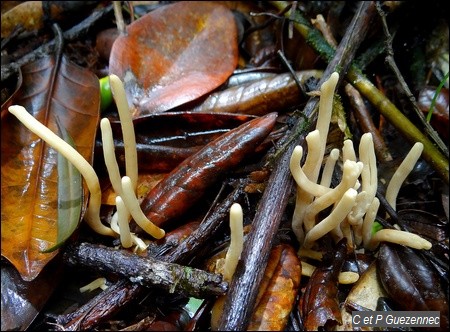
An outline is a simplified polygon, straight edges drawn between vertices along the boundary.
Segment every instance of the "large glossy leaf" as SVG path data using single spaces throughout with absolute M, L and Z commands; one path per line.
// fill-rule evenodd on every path
M 1 237 L 2 241 L 1 252 L 18 270 L 24 280 L 33 280 L 47 263 L 56 255 L 57 251 L 50 253 L 42 252 L 57 244 L 58 200 L 59 194 L 63 197 L 68 194 L 58 192 L 58 182 L 62 183 L 59 189 L 68 188 L 73 178 L 58 179 L 57 160 L 57 153 L 20 123 L 2 107 L 1 136 Z M 54 57 L 47 57 L 22 67 L 23 84 L 8 104 L 18 104 L 23 106 L 36 118 L 55 132 L 60 134 L 56 122 L 56 118 L 72 139 L 77 149 L 87 160 L 91 161 L 94 143 L 99 117 L 99 80 L 91 73 L 82 69 L 63 58 L 58 71 Z M 65 220 L 69 223 L 75 221 Z
M 110 73 L 118 75 L 124 82 L 129 102 L 134 104 L 140 114 L 165 111 L 200 97 L 211 91 L 224 82 L 236 68 L 238 56 L 237 31 L 233 15 L 230 10 L 223 6 L 212 2 L 190 2 L 179 2 L 161 7 L 145 15 L 127 27 L 127 34 L 117 38 L 112 47 L 110 59 Z

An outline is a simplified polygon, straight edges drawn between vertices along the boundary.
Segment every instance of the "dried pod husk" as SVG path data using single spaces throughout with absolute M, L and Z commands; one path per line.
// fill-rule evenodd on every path
M 268 262 L 256 301 L 256 308 L 250 320 L 248 330 L 253 331 L 257 330 L 264 331 L 283 331 L 288 321 L 289 315 L 293 308 L 299 287 L 301 276 L 301 264 L 294 248 L 287 244 L 281 244 L 276 246 L 271 250 Z
M 337 324 L 342 324 L 342 318 L 337 297 L 338 291 L 338 277 L 347 255 L 347 242 L 345 238 L 338 243 L 334 257 L 330 262 L 324 262 L 324 265 L 315 269 L 308 282 L 299 303 L 299 309 L 303 322 L 304 328 L 309 331 L 316 330 L 320 327 L 331 328 Z
M 396 305 L 398 310 L 409 311 L 440 311 L 440 326 L 444 331 L 448 330 L 449 324 L 449 307 L 448 298 L 441 283 L 440 277 L 435 271 L 430 263 L 417 251 L 407 247 L 391 244 L 381 244 L 377 263 L 381 282 L 387 293 Z

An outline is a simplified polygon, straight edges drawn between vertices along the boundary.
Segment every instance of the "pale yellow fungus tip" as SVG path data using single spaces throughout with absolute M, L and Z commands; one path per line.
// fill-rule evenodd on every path
M 118 222 L 120 239 L 121 243 L 124 248 L 130 248 L 133 244 L 132 233 L 131 235 L 129 224 L 129 212 L 120 196 L 116 196 L 116 203 Z
M 403 183 L 414 167 L 421 155 L 423 150 L 423 144 L 419 142 L 416 142 L 409 152 L 395 172 L 390 181 L 386 190 L 386 199 L 395 211 L 396 207 L 396 202 L 397 196 Z

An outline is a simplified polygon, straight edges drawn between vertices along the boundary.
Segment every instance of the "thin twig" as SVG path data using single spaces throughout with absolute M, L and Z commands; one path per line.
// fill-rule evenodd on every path
M 198 228 L 194 231 L 176 247 L 165 255 L 162 259 L 168 262 L 176 262 L 180 264 L 187 264 L 189 260 L 197 254 L 201 248 L 205 247 L 208 239 L 212 238 L 228 215 L 231 205 L 238 201 L 243 192 L 243 188 L 249 181 L 241 181 L 233 191 L 220 203 L 214 206 L 214 210 L 206 216 Z
M 114 14 L 115 16 L 117 28 L 121 36 L 122 35 L 126 35 L 126 26 L 123 17 L 121 5 L 121 1 L 113 1 Z
M 198 269 L 166 262 L 149 257 L 143 257 L 128 251 L 115 249 L 109 247 L 87 243 L 83 243 L 70 247 L 65 253 L 65 260 L 69 265 L 76 266 L 83 266 L 96 269 L 98 271 L 119 275 L 128 279 L 134 283 L 149 287 L 157 287 L 168 291 L 172 293 L 182 294 L 199 298 L 203 298 L 209 296 L 222 295 L 226 292 L 228 284 L 224 282 L 221 275 L 211 273 Z
M 303 91 L 300 80 L 299 79 L 297 75 L 282 51 L 278 49 L 277 53 L 281 59 L 284 64 L 288 69 L 296 83 L 299 90 L 299 91 Z

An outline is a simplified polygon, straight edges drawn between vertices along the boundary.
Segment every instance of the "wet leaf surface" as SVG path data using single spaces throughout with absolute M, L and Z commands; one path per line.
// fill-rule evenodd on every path
M 2 262 L 1 267 L 1 331 L 19 330 L 23 331 L 27 329 L 45 305 L 57 286 L 62 275 L 62 266 L 59 261 L 55 261 L 55 264 L 49 264 L 37 278 L 29 282 L 23 280 L 17 271 L 12 265 Z
M 256 117 L 242 114 L 214 113 L 172 112 L 166 112 L 137 117 L 133 122 L 135 129 L 139 167 L 142 172 L 169 172 L 184 160 L 221 135 Z M 118 120 L 112 118 L 111 123 L 113 133 L 116 156 L 119 166 L 123 168 L 125 159 L 121 127 Z M 97 169 L 105 169 L 101 139 L 98 134 L 96 144 L 95 163 Z
M 387 218 L 382 208 L 376 218 L 387 228 L 394 224 L 430 239 L 433 248 L 419 253 L 419 261 L 405 254 L 364 250 L 367 261 L 358 256 L 362 247 L 347 245 L 348 255 L 343 259 L 333 236 L 325 236 L 315 249 L 301 259 L 318 267 L 316 275 L 305 274 L 296 285 L 292 272 L 297 266 L 295 254 L 299 248 L 290 224 L 295 200 L 295 189 L 285 166 L 284 152 L 295 141 L 305 146 L 303 137 L 313 125 L 315 114 L 307 99 L 317 91 L 317 79 L 300 78 L 300 90 L 293 80 L 293 71 L 323 73 L 333 53 L 323 40 L 327 27 L 338 43 L 352 47 L 343 37 L 350 31 L 356 44 L 363 40 L 353 60 L 365 75 L 347 76 L 366 108 L 365 112 L 351 102 L 345 83 L 339 85 L 335 95 L 343 107 L 339 121 L 344 120 L 356 146 L 362 133 L 378 134 L 393 162 L 380 156 L 380 145 L 376 145 L 380 200 L 387 182 L 413 142 L 400 124 L 381 108 L 373 94 L 396 107 L 422 133 L 424 127 L 406 99 L 400 80 L 386 64 L 385 37 L 380 17 L 375 17 L 367 35 L 348 24 L 357 9 L 357 2 L 323 2 L 120 2 L 120 9 L 129 34 L 121 36 L 111 56 L 112 45 L 118 36 L 119 14 L 113 12 L 111 2 L 96 2 L 89 20 L 81 20 L 81 15 L 72 15 L 71 20 L 79 22 L 76 29 L 65 30 L 69 20 L 60 23 L 65 37 L 63 51 L 70 59 L 105 80 L 115 62 L 126 82 L 138 141 L 139 173 L 137 195 L 141 200 L 171 171 L 219 136 L 268 112 L 278 112 L 276 126 L 261 144 L 253 144 L 238 165 L 233 166 L 235 154 L 206 154 L 199 164 L 184 168 L 178 182 L 165 184 L 164 191 L 172 195 L 192 194 L 197 202 L 169 197 L 156 203 L 164 213 L 177 206 L 187 210 L 164 226 L 167 237 L 157 242 L 132 228 L 149 246 L 146 251 L 121 249 L 119 238 L 101 238 L 82 222 L 72 242 L 92 245 L 94 258 L 98 247 L 122 250 L 134 258 L 146 256 L 180 264 L 183 271 L 204 267 L 228 241 L 226 222 L 231 204 L 239 201 L 245 209 L 246 249 L 236 272 L 242 276 L 231 283 L 227 292 L 228 308 L 220 324 L 230 330 L 243 330 L 248 326 L 256 297 L 261 305 L 256 314 L 256 325 L 288 330 L 351 330 L 351 309 L 399 310 L 400 306 L 391 300 L 407 295 L 407 309 L 423 302 L 433 308 L 449 307 L 441 291 L 448 296 L 448 172 L 426 157 L 419 161 L 400 191 L 397 201 L 398 211 Z M 172 292 L 132 283 L 128 278 L 135 265 L 123 264 L 123 279 L 113 271 L 99 273 L 100 267 L 109 259 L 102 256 L 90 272 L 80 269 L 82 263 L 72 267 L 58 265 L 64 272 L 64 279 L 52 298 L 47 299 L 58 280 L 57 269 L 50 264 L 31 282 L 26 282 L 17 274 L 2 281 L 2 329 L 53 330 L 211 330 L 211 309 L 217 297 L 209 295 L 187 323 L 186 304 L 190 299 L 180 291 Z M 438 86 L 443 84 L 431 123 L 441 137 L 448 136 L 448 83 L 441 80 L 448 70 L 448 22 L 441 19 L 447 7 L 442 0 L 426 4 L 410 2 L 383 2 L 388 27 L 393 35 L 394 59 L 423 111 L 427 113 Z M 21 78 L 14 69 L 54 50 L 50 45 L 54 37 L 50 25 L 42 26 L 40 16 L 32 32 L 14 32 L 2 41 L 2 102 L 8 98 Z M 102 145 L 96 133 L 94 167 L 103 184 L 101 219 L 108 224 L 115 211 L 115 197 L 104 165 Z M 123 141 L 115 105 L 107 94 L 100 113 L 112 121 L 116 154 L 120 167 L 124 165 Z M 87 122 L 71 120 L 76 128 L 63 124 L 68 138 L 80 134 L 95 138 L 82 130 L 89 122 L 89 131 L 98 125 L 97 118 Z M 336 283 L 338 270 L 357 272 L 361 277 L 355 286 Z M 325 151 L 341 146 L 343 133 L 333 123 Z M 107 289 L 80 293 L 80 288 L 98 277 L 106 278 Z M 2 115 L 2 129 L 12 130 L 14 138 L 27 134 L 11 123 L 4 105 Z M 381 285 L 379 267 L 372 264 L 378 257 L 395 262 L 384 267 L 385 286 Z M 4 211 L 29 207 L 6 196 L 2 196 L 12 207 L 2 208 L 2 225 Z M 278 243 L 292 244 L 291 259 L 282 259 Z M 19 172 L 9 165 L 5 168 L 2 144 L 2 180 Z M 56 156 L 48 166 L 43 152 L 42 168 L 56 173 Z M 94 95 L 72 88 L 73 93 L 87 102 Z M 59 203 L 54 196 L 41 205 L 51 210 Z M 29 173 L 29 185 L 38 187 L 39 174 Z M 63 193 L 57 188 L 60 203 L 79 194 Z M 295 287 L 301 302 L 289 311 Z M 39 80 L 46 76 L 35 70 L 27 79 Z M 339 168 L 332 176 L 333 186 L 339 182 Z M 50 276 L 40 283 L 48 267 L 52 267 Z M 92 158 L 93 141 L 85 158 Z M 322 211 L 315 222 L 326 217 L 327 211 Z M 10 4 L 2 1 L 2 14 Z M 319 13 L 326 19 L 319 27 Z M 16 150 L 17 159 L 22 162 L 22 153 Z M 234 144 L 238 145 L 243 137 L 235 137 Z M 77 224 L 70 223 L 68 235 Z M 433 151 L 434 146 L 428 146 L 423 152 Z M 311 22 L 322 30 L 312 30 Z M 358 18 L 370 17 L 365 11 Z M 270 251 L 279 253 L 268 259 Z

